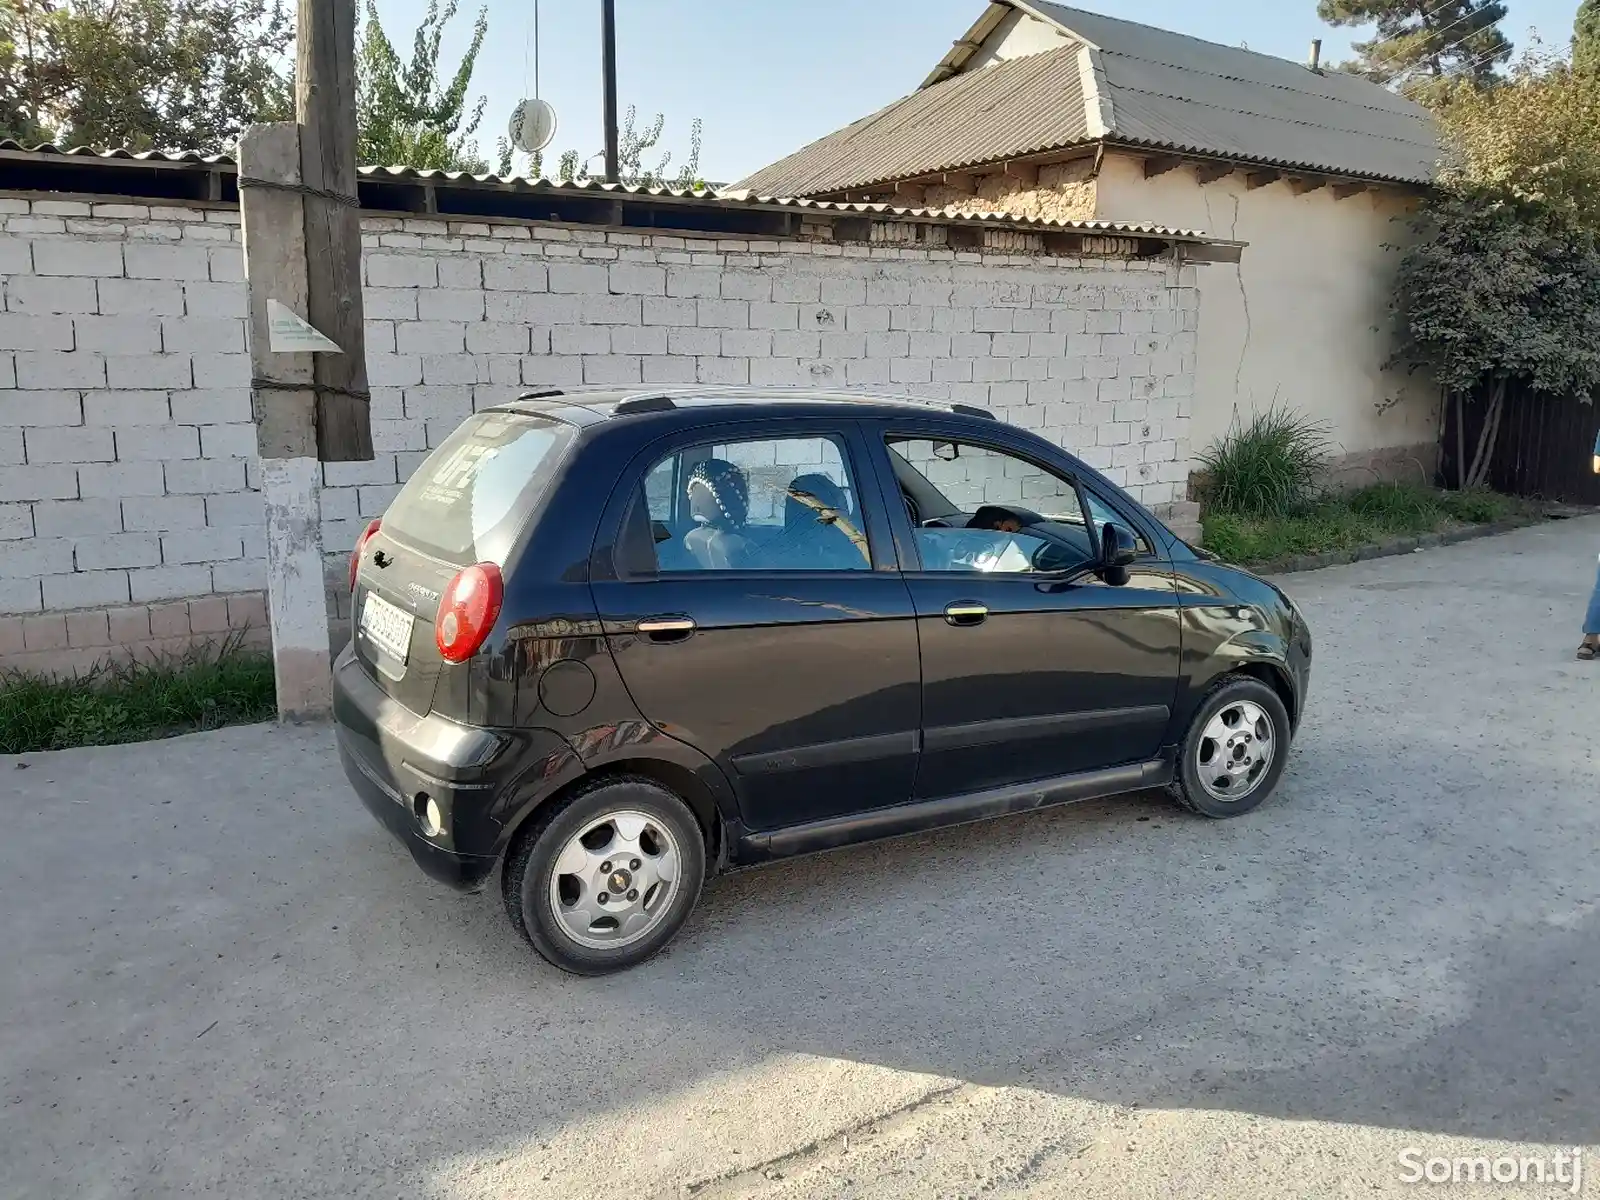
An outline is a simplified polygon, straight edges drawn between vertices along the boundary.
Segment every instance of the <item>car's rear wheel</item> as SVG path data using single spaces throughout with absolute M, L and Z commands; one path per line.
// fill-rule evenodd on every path
M 1273 689 L 1253 678 L 1234 675 L 1218 681 L 1200 704 L 1180 749 L 1172 793 L 1183 807 L 1208 817 L 1228 818 L 1252 811 L 1270 796 L 1283 772 L 1289 747 L 1290 723 L 1282 701 Z
M 546 813 L 539 814 L 508 857 L 503 878 L 503 895 L 511 921 L 547 961 L 575 974 L 596 975 L 635 966 L 665 947 L 695 907 L 705 877 L 705 846 L 696 818 L 682 800 L 651 780 L 629 777 L 602 781 L 575 793 Z

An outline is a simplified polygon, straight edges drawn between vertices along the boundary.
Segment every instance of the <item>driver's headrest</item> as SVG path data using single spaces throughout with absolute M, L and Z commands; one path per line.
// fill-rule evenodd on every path
M 737 466 L 724 460 L 712 458 L 695 465 L 686 486 L 691 518 L 699 524 L 727 530 L 742 529 L 746 523 L 748 508 L 748 480 L 745 472 Z
M 796 476 L 788 485 L 784 521 L 786 528 L 802 527 L 820 519 L 819 507 L 836 510 L 840 515 L 848 515 L 848 501 L 843 489 L 833 480 L 824 474 L 813 473 Z

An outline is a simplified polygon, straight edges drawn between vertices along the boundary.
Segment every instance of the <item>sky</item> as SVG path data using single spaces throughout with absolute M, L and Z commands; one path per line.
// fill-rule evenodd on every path
M 645 127 L 659 111 L 667 118 L 659 149 L 673 151 L 673 174 L 688 151 L 691 121 L 703 121 L 702 180 L 728 183 L 912 91 L 986 7 L 986 0 L 617 0 L 619 110 L 635 104 Z M 1078 0 L 1078 7 L 1302 61 L 1313 38 L 1323 38 L 1325 62 L 1344 59 L 1361 29 L 1332 29 L 1317 20 L 1315 0 Z M 599 0 L 539 0 L 537 94 L 556 108 L 559 126 L 547 160 L 570 148 L 594 156 L 603 148 Z M 479 59 L 471 93 L 488 101 L 478 136 L 481 151 L 493 163 L 494 146 L 519 98 L 535 95 L 534 0 L 488 0 L 488 36 Z M 1509 13 L 1501 27 L 1520 49 L 1533 27 L 1547 44 L 1566 43 L 1579 0 L 1507 0 Z M 406 54 L 427 0 L 377 0 L 380 18 L 397 49 Z M 464 0 L 445 40 L 444 68 L 453 70 L 470 29 L 475 0 Z

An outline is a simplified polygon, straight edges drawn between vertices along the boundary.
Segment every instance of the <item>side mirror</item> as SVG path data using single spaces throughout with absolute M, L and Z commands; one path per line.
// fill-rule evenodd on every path
M 1137 542 L 1132 532 L 1112 522 L 1108 522 L 1103 525 L 1101 533 L 1101 572 L 1106 582 L 1114 586 L 1125 586 L 1130 578 L 1128 569 L 1137 559 Z

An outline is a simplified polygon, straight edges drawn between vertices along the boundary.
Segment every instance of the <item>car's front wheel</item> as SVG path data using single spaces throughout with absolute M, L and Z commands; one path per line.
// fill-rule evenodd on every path
M 1252 677 L 1227 676 L 1212 687 L 1200 705 L 1180 749 L 1172 793 L 1181 806 L 1208 817 L 1224 818 L 1242 815 L 1258 807 L 1272 793 L 1284 769 L 1289 748 L 1290 724 L 1286 709 L 1276 691 Z
M 538 815 L 507 859 L 503 879 L 503 895 L 511 920 L 546 961 L 575 974 L 598 975 L 635 966 L 666 946 L 696 905 L 705 875 L 705 845 L 696 818 L 681 799 L 652 781 L 633 777 L 598 782 Z

